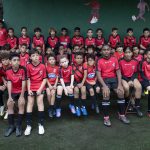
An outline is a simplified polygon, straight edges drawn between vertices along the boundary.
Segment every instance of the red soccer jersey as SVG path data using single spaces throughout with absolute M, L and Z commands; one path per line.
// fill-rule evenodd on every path
M 140 54 L 137 55 L 139 56 L 133 56 L 133 58 L 137 60 L 139 63 L 143 60 L 143 56 Z
M 59 67 L 57 66 L 52 66 L 48 63 L 46 67 L 47 72 L 47 76 L 48 80 L 51 85 L 54 85 L 59 74 Z
M 22 81 L 25 81 L 26 79 L 26 69 L 24 67 L 20 66 L 19 67 L 19 68 L 17 72 L 14 72 L 11 66 L 6 72 L 6 75 L 7 81 L 11 81 L 12 85 L 12 91 L 10 92 L 15 93 L 21 93 L 22 89 Z
M 121 40 L 120 41 L 120 36 L 118 35 L 115 37 L 112 35 L 109 36 L 109 41 L 111 48 L 116 48 L 117 42 L 118 44 Z
M 25 55 L 20 54 L 20 65 L 26 67 L 29 62 L 29 54 L 27 53 L 23 54 Z
M 95 46 L 96 45 L 96 41 L 95 38 L 91 38 L 91 39 L 87 37 L 85 40 L 85 46 L 92 46 L 90 45 Z
M 115 52 L 113 56 L 117 58 L 117 60 L 118 60 L 124 57 L 124 52 L 120 53 L 119 52 Z
M 116 78 L 116 71 L 119 70 L 119 64 L 117 58 L 116 58 L 113 56 L 112 56 L 108 59 L 103 58 L 99 59 L 97 68 L 99 69 L 97 70 L 101 72 L 101 75 L 103 79 L 110 78 Z
M 84 46 L 84 38 L 82 36 L 78 37 L 75 37 L 75 35 L 72 39 L 72 46 L 76 45 L 80 46 Z
M 13 48 L 18 44 L 18 40 L 17 37 L 13 36 L 15 37 L 8 37 L 7 40 L 7 44 L 9 44 L 11 48 Z
M 64 81 L 64 83 L 71 83 L 71 75 L 73 75 L 73 73 L 72 66 L 68 66 L 67 68 L 61 68 L 60 71 L 60 79 L 61 77 Z
M 5 46 L 3 45 L 7 44 L 7 36 L 8 38 L 7 30 L 5 28 L 1 28 L 3 29 L 0 29 L 0 46 Z
M 44 79 L 46 79 L 47 75 L 46 77 L 46 67 L 42 64 L 40 63 L 36 66 L 35 66 L 31 63 L 27 65 L 27 75 L 30 80 L 30 90 L 33 91 L 37 91 L 40 87 Z M 45 89 L 44 87 L 43 91 Z
M 141 66 L 140 71 L 142 71 L 145 76 L 149 81 L 150 79 L 150 62 L 149 64 L 146 60 L 142 62 Z M 143 80 L 143 79 L 142 78 L 142 80 Z
M 55 47 L 56 49 L 57 44 L 58 46 L 59 41 L 58 37 L 54 37 L 54 38 L 50 36 L 47 38 L 47 45 L 54 49 Z
M 32 41 L 33 43 L 33 48 L 36 48 L 36 46 L 41 46 L 42 49 L 45 44 L 44 38 L 45 37 L 41 35 L 38 39 L 36 36 L 34 36 Z
M 95 65 L 93 66 L 89 66 L 86 61 L 83 66 L 85 71 L 86 70 L 87 70 L 87 74 L 86 83 L 94 85 L 95 84 L 96 84 L 97 77 L 96 76 L 96 66 Z
M 3 82 L 2 78 L 4 75 L 3 68 L 1 66 L 0 69 L 0 86 Z
M 121 59 L 119 62 L 121 72 L 124 77 L 130 78 L 137 72 L 138 66 L 138 61 L 134 59 L 129 60 L 131 61 L 126 61 L 125 59 Z
M 19 45 L 26 44 L 27 44 L 27 47 L 29 47 L 30 43 L 30 37 L 26 36 L 28 37 L 24 37 L 23 36 L 19 37 Z
M 101 38 L 97 37 L 95 40 L 96 47 L 101 46 L 103 46 L 105 44 L 105 40 L 104 37 L 99 37 Z
M 139 45 L 141 45 L 145 47 L 145 48 L 149 47 L 147 46 L 150 45 L 150 37 L 146 38 L 143 36 L 141 36 L 139 40 Z
M 70 37 L 68 36 L 60 36 L 59 39 L 60 44 L 64 45 L 64 48 L 68 48 L 70 44 Z
M 126 47 L 130 47 L 131 48 L 136 45 L 136 38 L 133 36 L 126 36 L 124 39 L 124 46 Z

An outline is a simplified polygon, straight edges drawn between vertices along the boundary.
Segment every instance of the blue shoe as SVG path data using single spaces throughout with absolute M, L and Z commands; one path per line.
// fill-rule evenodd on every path
M 59 118 L 61 117 L 61 109 L 56 109 L 56 117 Z
M 74 105 L 71 105 L 70 103 L 69 107 L 72 113 L 72 114 L 76 114 L 76 111 Z
M 76 114 L 79 118 L 81 116 L 81 112 L 79 107 L 76 107 Z
M 82 106 L 81 109 L 83 116 L 87 116 L 88 114 L 85 106 Z

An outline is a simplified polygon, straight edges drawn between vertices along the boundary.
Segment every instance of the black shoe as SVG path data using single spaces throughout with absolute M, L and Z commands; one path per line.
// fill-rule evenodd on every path
M 95 107 L 96 114 L 99 114 L 100 113 L 99 106 L 97 104 Z
M 22 128 L 18 126 L 16 128 L 16 137 L 18 137 L 22 135 Z
M 48 114 L 51 119 L 52 117 L 53 119 L 53 112 L 50 108 L 48 111 Z
M 141 112 L 140 107 L 136 107 L 134 108 L 137 113 L 138 118 L 139 117 L 143 117 L 143 113 Z
M 15 130 L 15 126 L 9 126 L 6 131 L 4 135 L 6 137 L 10 136 Z

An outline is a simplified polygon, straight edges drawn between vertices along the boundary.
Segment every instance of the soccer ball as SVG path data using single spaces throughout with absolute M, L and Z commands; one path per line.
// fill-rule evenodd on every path
M 132 17 L 133 22 L 134 21 L 136 21 L 136 16 L 134 14 Z

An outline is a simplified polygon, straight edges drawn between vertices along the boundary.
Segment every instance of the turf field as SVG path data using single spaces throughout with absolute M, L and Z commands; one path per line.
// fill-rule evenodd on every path
M 37 120 L 36 113 L 34 114 L 33 123 L 33 128 L 31 136 L 27 137 L 23 136 L 17 139 L 14 134 L 7 138 L 3 136 L 5 130 L 7 126 L 7 121 L 0 120 L 0 150 L 150 150 L 150 119 L 146 115 L 146 107 L 147 103 L 146 99 L 142 99 L 142 109 L 144 114 L 144 118 L 139 118 L 135 115 L 127 115 L 131 121 L 131 125 L 125 125 L 120 122 L 117 118 L 117 112 L 116 114 L 117 107 L 115 103 L 111 103 L 111 115 L 112 127 L 108 128 L 103 125 L 102 114 L 98 115 L 89 110 L 90 115 L 86 118 L 77 118 L 71 115 L 68 108 L 66 104 L 63 104 L 63 108 L 65 108 L 62 113 L 63 115 L 61 119 L 50 120 L 46 114 L 45 129 L 46 133 L 42 136 L 38 136 Z M 23 126 L 25 129 L 25 122 Z M 36 112 L 36 107 L 35 110 Z

